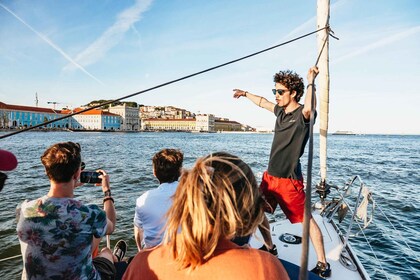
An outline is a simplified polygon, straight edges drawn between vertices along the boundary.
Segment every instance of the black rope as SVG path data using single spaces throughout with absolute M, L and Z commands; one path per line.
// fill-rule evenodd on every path
M 30 127 L 17 131 L 7 134 L 0 136 L 0 139 L 2 139 L 30 130 L 47 125 L 48 124 L 68 118 L 73 116 L 79 114 L 119 101 L 150 91 L 166 86 L 170 84 L 174 83 L 196 76 L 237 62 L 257 55 L 279 47 L 309 36 L 325 29 L 329 29 L 329 25 L 319 29 L 301 36 L 295 38 L 285 42 L 279 44 L 245 56 L 207 69 L 173 80 L 138 92 L 124 96 L 120 98 L 102 103 L 65 116 L 61 117 Z

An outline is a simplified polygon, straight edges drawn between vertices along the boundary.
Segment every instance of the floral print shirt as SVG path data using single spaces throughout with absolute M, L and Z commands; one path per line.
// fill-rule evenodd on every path
M 84 205 L 79 201 L 72 198 L 55 198 L 45 196 L 32 201 L 24 201 L 17 213 L 17 231 L 22 253 L 24 266 L 22 278 L 31 279 L 100 279 L 100 276 L 92 264 L 92 243 L 93 237 L 99 238 L 105 235 L 107 222 L 106 213 L 96 205 Z

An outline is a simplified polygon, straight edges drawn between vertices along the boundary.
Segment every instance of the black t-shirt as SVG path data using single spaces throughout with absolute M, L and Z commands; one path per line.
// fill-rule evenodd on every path
M 275 125 L 274 139 L 273 139 L 268 170 L 268 174 L 277 177 L 283 178 L 302 179 L 302 173 L 299 159 L 302 155 L 309 137 L 309 120 L 306 121 L 302 113 L 303 105 L 300 105 L 298 108 L 291 112 L 286 114 L 283 107 L 276 105 L 274 109 L 274 113 L 277 117 Z

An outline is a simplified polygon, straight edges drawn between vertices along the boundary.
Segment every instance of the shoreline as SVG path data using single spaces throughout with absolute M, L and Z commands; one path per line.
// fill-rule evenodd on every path
M 151 132 L 160 133 L 172 133 L 176 132 L 183 133 L 191 133 L 195 134 L 199 133 L 214 134 L 273 134 L 273 131 L 219 131 L 215 132 L 193 131 L 167 130 L 148 130 L 130 131 L 126 131 L 118 130 L 120 131 L 112 130 L 82 130 L 58 129 L 40 129 L 38 128 L 28 131 L 35 132 L 45 133 L 50 132 L 87 132 L 91 133 L 95 132 L 118 133 L 153 133 Z M 398 134 L 394 133 L 364 133 L 344 134 L 333 132 L 329 132 L 328 136 L 361 136 L 377 135 L 392 136 L 420 136 L 420 133 L 416 134 L 402 133 Z M 23 129 L 8 129 L 0 128 L 0 133 L 17 132 Z M 314 132 L 314 135 L 319 135 L 319 132 Z

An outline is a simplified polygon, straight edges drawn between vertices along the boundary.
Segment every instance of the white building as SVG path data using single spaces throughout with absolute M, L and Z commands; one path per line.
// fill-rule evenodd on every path
M 214 132 L 215 130 L 215 116 L 211 114 L 198 114 L 200 115 L 196 115 L 196 129 L 197 131 L 208 132 Z
M 120 129 L 124 131 L 137 131 L 140 129 L 140 125 L 139 108 L 137 107 L 130 107 L 125 104 L 125 103 L 122 105 L 112 106 L 109 108 L 109 112 L 121 116 L 121 124 Z
M 92 109 L 92 110 L 79 114 L 73 116 L 71 120 L 71 128 L 74 129 L 99 130 L 120 130 L 120 126 L 121 118 L 120 116 L 112 113 L 103 111 L 98 109 Z M 77 108 L 70 112 L 77 112 L 82 110 L 81 108 Z

